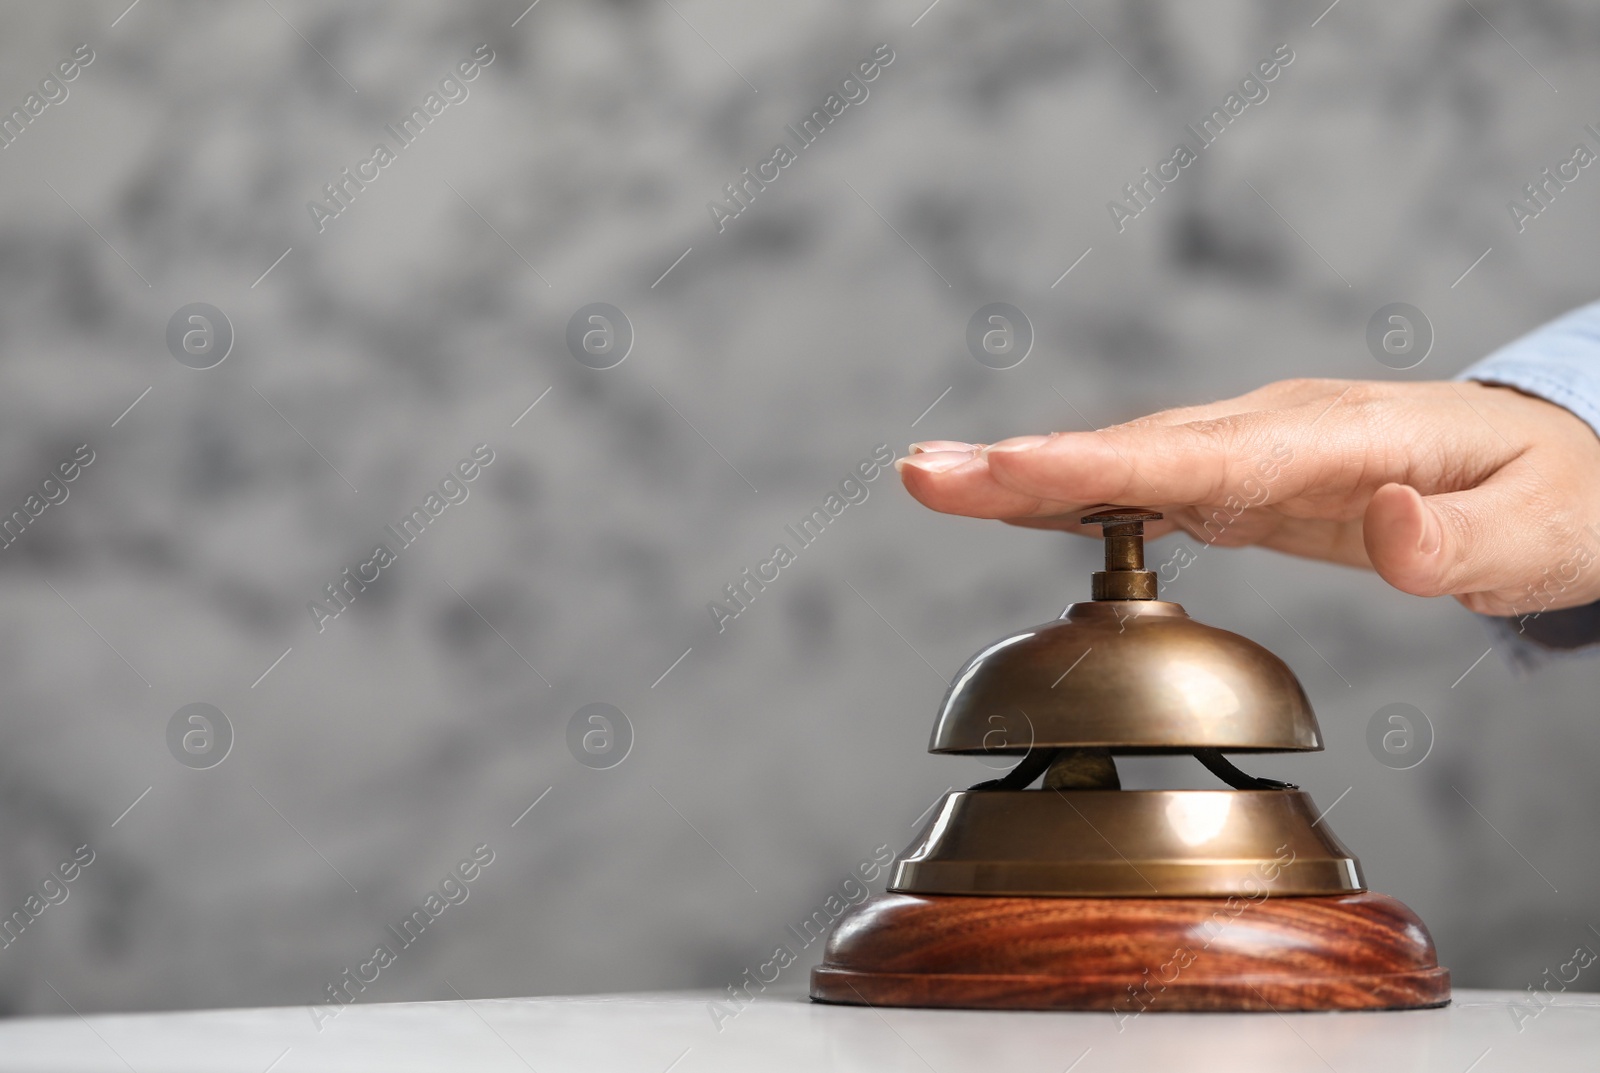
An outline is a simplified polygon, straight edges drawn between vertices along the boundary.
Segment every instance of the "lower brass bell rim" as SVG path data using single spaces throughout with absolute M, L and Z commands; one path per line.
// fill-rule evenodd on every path
M 889 890 L 906 893 L 1077 897 L 1243 897 L 1337 895 L 1366 890 L 1358 861 L 1325 825 L 1308 793 L 1298 790 L 1138 791 L 1120 790 L 963 791 L 947 794 L 920 835 L 897 861 Z

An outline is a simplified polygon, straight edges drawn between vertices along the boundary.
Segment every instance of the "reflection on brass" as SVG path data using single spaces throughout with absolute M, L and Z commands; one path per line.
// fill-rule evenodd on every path
M 1063 749 L 1056 753 L 1044 777 L 1043 785 L 1046 790 L 1118 790 L 1121 785 L 1115 763 L 1107 749 Z
M 1241 636 L 1193 621 L 1179 604 L 1158 600 L 1110 600 L 1072 604 L 1058 621 L 1012 634 L 980 651 L 955 677 L 935 724 L 929 751 L 937 753 L 1024 752 L 1033 747 L 1090 746 L 1121 752 L 1188 752 L 1205 747 L 1231 752 L 1321 750 L 1319 730 L 1308 699 L 1290 669 L 1267 649 Z
M 899 860 L 890 889 L 907 893 L 1039 896 L 1193 896 L 1332 895 L 1365 890 L 1358 862 L 1318 818 L 1310 796 L 1300 791 L 1220 791 L 1029 790 L 949 793 L 919 837 Z

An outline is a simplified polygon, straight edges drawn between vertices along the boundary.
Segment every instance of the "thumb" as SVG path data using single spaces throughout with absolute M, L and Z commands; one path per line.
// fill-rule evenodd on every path
M 1377 573 L 1391 585 L 1412 595 L 1431 596 L 1497 592 L 1503 595 L 1520 591 L 1527 581 L 1528 564 L 1542 561 L 1534 526 L 1521 524 L 1530 517 L 1531 493 L 1522 480 L 1500 474 L 1474 489 L 1424 497 L 1407 484 L 1391 483 L 1381 486 L 1370 499 L 1363 519 L 1363 538 L 1368 557 Z

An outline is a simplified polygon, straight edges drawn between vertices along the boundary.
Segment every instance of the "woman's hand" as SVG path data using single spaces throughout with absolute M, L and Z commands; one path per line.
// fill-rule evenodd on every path
M 1166 520 L 1146 525 L 1151 536 L 1181 528 L 1202 541 L 1227 546 L 1260 545 L 1296 555 L 1372 569 L 1401 591 L 1423 596 L 1452 595 L 1475 612 L 1504 615 L 1583 605 L 1600 599 L 1600 436 L 1566 409 L 1509 388 L 1470 382 L 1385 382 L 1296 380 L 1273 383 L 1235 399 L 1168 411 L 1107 429 L 1012 438 L 990 446 L 940 441 L 918 444 L 896 464 L 911 495 L 934 510 L 1034 527 L 1096 532 L 1077 523 L 1087 508 L 1111 503 L 1162 510 Z

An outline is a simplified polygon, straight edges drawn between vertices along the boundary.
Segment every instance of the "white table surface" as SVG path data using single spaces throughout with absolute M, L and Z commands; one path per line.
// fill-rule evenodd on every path
M 812 1004 L 798 996 L 763 997 L 718 1030 L 709 1011 L 712 991 L 353 1005 L 318 1031 L 306 1007 L 22 1019 L 0 1022 L 0 1070 L 247 1073 L 363 1070 L 584 1071 L 588 1073 L 701 1073 L 724 1070 L 757 1073 L 818 1070 L 938 1073 L 1169 1071 L 1364 1073 L 1387 1070 L 1493 1073 L 1600 1069 L 1600 994 L 1568 994 L 1520 1027 L 1512 1011 L 1517 992 L 1460 991 L 1451 1007 L 1428 1011 L 1327 1014 L 1145 1014 L 1121 1027 L 1111 1014 L 1054 1014 L 852 1008 Z

